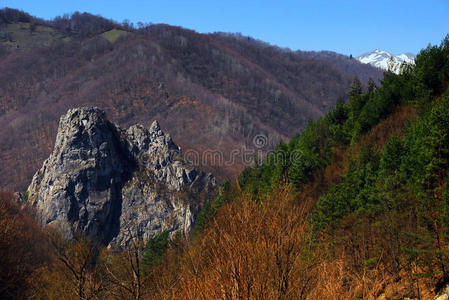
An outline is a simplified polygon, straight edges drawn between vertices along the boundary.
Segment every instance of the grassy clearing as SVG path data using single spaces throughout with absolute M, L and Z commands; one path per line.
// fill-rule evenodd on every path
M 11 39 L 4 43 L 13 47 L 18 48 L 32 48 L 40 46 L 48 46 L 52 44 L 57 41 L 65 39 L 63 35 L 52 28 L 47 26 L 42 26 L 38 25 L 33 28 L 30 23 L 16 23 L 12 24 L 8 24 L 7 30 L 9 35 L 11 36 Z
M 109 31 L 108 31 L 101 34 L 102 37 L 106 39 L 111 43 L 114 43 L 120 36 L 128 34 L 127 33 L 127 32 L 123 30 L 114 29 Z

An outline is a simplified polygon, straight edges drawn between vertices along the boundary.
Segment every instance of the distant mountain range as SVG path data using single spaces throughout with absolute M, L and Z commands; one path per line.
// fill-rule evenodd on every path
M 416 55 L 411 53 L 405 53 L 394 55 L 386 51 L 376 49 L 376 50 L 361 55 L 356 59 L 365 64 L 370 64 L 381 69 L 388 70 L 392 61 L 393 63 L 393 71 L 399 72 L 399 67 L 403 62 L 408 63 L 414 63 L 414 58 L 415 60 Z

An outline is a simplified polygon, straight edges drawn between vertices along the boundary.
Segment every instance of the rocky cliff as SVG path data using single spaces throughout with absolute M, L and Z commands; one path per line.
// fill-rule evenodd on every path
M 107 245 L 126 246 L 131 237 L 141 236 L 145 240 L 162 230 L 188 232 L 192 227 L 196 215 L 205 201 L 209 201 L 215 196 L 216 184 L 214 177 L 191 166 L 182 160 L 181 151 L 168 134 L 164 134 L 156 121 L 147 129 L 140 125 L 132 126 L 126 131 L 109 121 L 101 109 L 88 107 L 69 110 L 66 115 L 61 117 L 54 150 L 43 166 L 34 176 L 31 184 L 28 189 L 29 203 L 35 207 L 43 225 L 54 225 L 60 227 L 69 235 L 77 231 L 83 232 L 90 237 Z

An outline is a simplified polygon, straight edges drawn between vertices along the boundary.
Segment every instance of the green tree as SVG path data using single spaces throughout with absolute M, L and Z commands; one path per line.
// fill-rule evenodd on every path
M 144 255 L 142 263 L 142 267 L 144 272 L 148 272 L 152 268 L 161 260 L 165 252 L 169 245 L 169 232 L 165 230 L 159 233 L 148 241 L 146 249 Z

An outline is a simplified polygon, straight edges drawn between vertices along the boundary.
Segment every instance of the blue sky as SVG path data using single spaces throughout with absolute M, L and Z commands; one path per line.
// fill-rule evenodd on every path
M 201 32 L 239 32 L 271 43 L 283 47 L 288 47 L 294 50 L 329 50 L 356 56 L 376 48 L 394 53 L 411 52 L 416 53 L 429 44 L 438 44 L 449 32 L 449 0 L 422 0 L 418 1 L 386 0 L 367 1 L 361 0 L 332 1 L 328 0 L 295 1 L 289 0 L 266 1 L 240 0 L 161 0 L 157 1 L 147 0 L 74 0 L 70 1 L 24 0 L 0 0 L 0 7 L 9 7 L 21 9 L 33 15 L 46 19 L 51 19 L 56 16 L 76 11 L 93 13 L 119 21 L 127 19 L 135 23 L 139 21 L 177 25 Z

